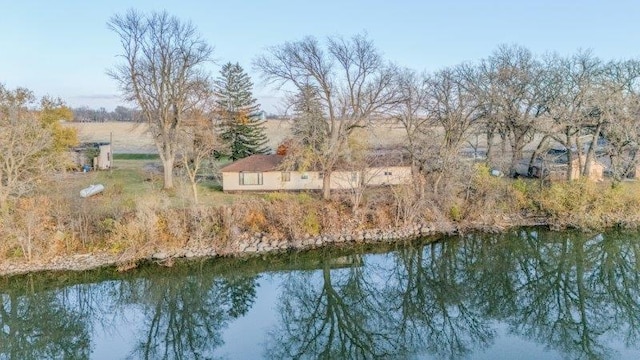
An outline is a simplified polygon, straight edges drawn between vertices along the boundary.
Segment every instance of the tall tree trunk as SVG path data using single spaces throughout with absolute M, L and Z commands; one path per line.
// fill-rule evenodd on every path
M 323 181 L 323 198 L 324 200 L 328 200 L 330 199 L 331 191 L 331 177 L 332 171 L 326 171 L 324 172 Z
M 575 142 L 577 157 L 578 162 L 577 175 L 576 179 L 578 179 L 583 176 L 582 175 L 584 170 L 584 159 L 580 139 L 579 130 L 575 135 Z
M 598 139 L 600 136 L 602 125 L 603 124 L 599 123 L 596 128 L 594 132 L 593 137 L 586 155 L 584 167 L 583 176 L 589 177 L 591 169 L 592 160 L 595 160 L 595 152 L 597 147 Z
M 487 135 L 487 149 L 486 160 L 488 164 L 491 168 L 494 164 L 494 148 L 493 143 L 495 135 L 495 132 L 492 130 L 487 130 L 486 137 Z
M 514 177 L 516 173 L 516 169 L 518 164 L 522 157 L 522 153 L 521 146 L 518 142 L 514 135 L 514 141 L 512 142 L 510 166 L 509 167 L 509 175 L 510 177 Z
M 532 154 L 529 160 L 528 169 L 530 169 L 534 165 L 535 159 L 539 156 L 541 151 L 546 147 L 548 143 L 550 138 L 548 134 L 545 134 Z
M 571 137 L 570 130 L 568 127 L 565 134 L 566 136 L 566 144 L 564 144 L 566 149 L 567 165 L 567 172 L 566 179 L 570 181 L 571 180 L 573 180 L 573 165 L 572 161 L 573 159 L 571 147 Z
M 194 198 L 194 205 L 198 205 L 199 200 L 198 197 L 197 183 L 194 181 L 192 181 L 191 184 L 193 194 Z
M 168 189 L 173 189 L 174 186 L 173 181 L 174 156 L 165 156 L 162 160 L 164 171 L 163 170 L 164 175 L 163 182 L 163 189 L 167 190 Z

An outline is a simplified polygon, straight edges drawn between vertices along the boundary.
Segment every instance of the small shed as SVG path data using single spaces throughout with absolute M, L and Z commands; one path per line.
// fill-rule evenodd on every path
M 568 177 L 569 167 L 565 155 L 555 156 L 549 159 L 536 159 L 529 167 L 529 161 L 521 161 L 516 169 L 517 175 L 521 176 L 539 178 L 555 181 L 572 180 L 585 177 L 593 181 L 603 181 L 605 166 L 597 160 L 590 160 L 589 173 L 583 176 L 582 173 L 584 166 L 584 159 L 574 158 L 571 163 L 571 173 Z
M 89 167 L 95 170 L 106 170 L 112 167 L 112 153 L 111 144 L 107 142 L 96 142 L 94 143 L 83 143 L 72 149 L 75 164 L 80 168 L 84 168 Z

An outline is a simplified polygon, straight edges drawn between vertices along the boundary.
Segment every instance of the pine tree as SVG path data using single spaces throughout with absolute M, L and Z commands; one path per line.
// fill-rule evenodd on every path
M 226 63 L 222 68 L 219 75 L 214 84 L 214 93 L 217 99 L 216 104 L 221 137 L 227 148 L 226 152 L 219 152 L 217 156 L 226 156 L 234 161 L 255 154 L 263 154 L 268 153 L 269 149 L 266 145 L 268 141 L 264 129 L 264 122 L 260 118 L 259 107 L 252 95 L 252 89 L 253 85 L 249 77 L 239 64 Z
M 306 85 L 295 96 L 293 102 L 295 115 L 295 119 L 291 129 L 296 141 L 305 146 L 309 147 L 315 151 L 322 151 L 324 145 L 329 132 L 329 127 L 323 112 L 321 101 L 317 89 L 310 85 Z

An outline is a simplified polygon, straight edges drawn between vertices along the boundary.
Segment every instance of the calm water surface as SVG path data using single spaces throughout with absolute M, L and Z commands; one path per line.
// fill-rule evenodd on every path
M 640 238 L 639 234 L 609 233 L 605 234 L 555 233 L 526 229 L 503 235 L 448 238 L 436 243 L 335 250 L 243 260 L 223 259 L 176 264 L 173 268 L 146 266 L 134 272 L 118 274 L 109 269 L 79 274 L 41 274 L 0 280 L 0 359 L 171 359 L 175 358 L 270 359 L 312 358 L 459 359 L 640 359 Z

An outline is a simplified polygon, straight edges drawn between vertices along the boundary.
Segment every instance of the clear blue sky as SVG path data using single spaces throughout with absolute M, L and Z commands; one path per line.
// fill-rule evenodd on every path
M 640 58 L 640 1 L 515 0 L 381 1 L 376 0 L 350 1 L 346 0 L 228 1 L 142 1 L 0 0 L 0 82 L 11 89 L 20 86 L 31 88 L 39 97 L 46 94 L 64 99 L 69 105 L 112 108 L 121 103 L 116 84 L 104 73 L 117 62 L 116 55 L 121 51 L 116 36 L 106 28 L 106 23 L 112 15 L 133 8 L 144 11 L 163 10 L 195 24 L 204 38 L 213 46 L 218 63 L 210 66 L 214 75 L 225 61 L 238 62 L 248 71 L 255 83 L 254 94 L 267 112 L 276 112 L 278 93 L 262 85 L 258 74 L 251 67 L 251 61 L 267 47 L 311 35 L 321 38 L 330 35 L 350 35 L 365 31 L 388 60 L 412 69 L 431 71 L 488 56 L 498 45 L 506 43 L 523 45 L 539 55 L 548 51 L 570 54 L 581 48 L 592 49 L 596 55 L 606 60 L 615 59 Z

